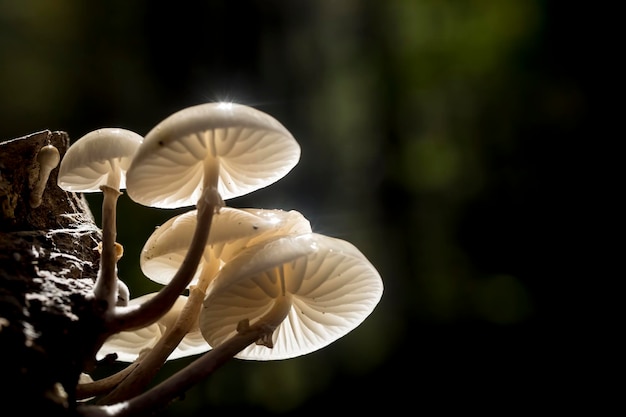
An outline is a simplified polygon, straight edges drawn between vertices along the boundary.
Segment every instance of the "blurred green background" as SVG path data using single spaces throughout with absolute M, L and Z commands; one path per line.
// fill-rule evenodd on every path
M 295 209 L 309 218 L 315 231 L 351 241 L 370 259 L 383 277 L 386 290 L 379 305 L 360 327 L 323 350 L 292 360 L 269 363 L 231 361 L 161 415 L 184 416 L 213 412 L 297 415 L 306 412 L 371 412 L 371 406 L 389 410 L 419 410 L 425 407 L 477 409 L 507 402 L 502 411 L 546 397 L 557 370 L 551 361 L 555 294 L 560 285 L 554 238 L 561 230 L 559 199 L 567 174 L 555 168 L 568 145 L 588 129 L 589 101 L 576 47 L 585 41 L 571 15 L 582 16 L 586 12 L 569 4 L 566 17 L 551 2 L 535 0 L 253 1 L 0 1 L 0 140 L 6 140 L 44 129 L 67 131 L 73 140 L 99 127 L 122 127 L 144 134 L 162 119 L 181 108 L 209 101 L 230 100 L 259 108 L 280 120 L 302 145 L 302 160 L 288 176 L 263 190 L 227 202 L 230 206 Z M 118 268 L 135 296 L 160 288 L 141 276 L 137 256 L 154 227 L 185 210 L 159 210 L 136 205 L 124 195 L 119 201 L 118 240 L 127 250 Z M 184 359 L 167 364 L 159 378 L 191 361 Z M 100 195 L 88 195 L 98 223 Z

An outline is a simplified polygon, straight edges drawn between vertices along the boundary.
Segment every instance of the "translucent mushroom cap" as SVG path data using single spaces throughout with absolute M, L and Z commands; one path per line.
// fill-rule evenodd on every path
M 200 330 L 207 341 L 213 348 L 235 334 L 240 321 L 247 319 L 251 325 L 271 310 L 277 298 L 287 293 L 292 303 L 287 316 L 272 334 L 273 348 L 252 344 L 236 355 L 237 358 L 251 360 L 274 360 L 285 359 L 307 354 L 322 348 L 353 330 L 371 313 L 381 298 L 383 290 L 382 280 L 376 269 L 356 247 L 346 241 L 314 233 L 276 238 L 247 248 L 225 265 L 209 286 L 200 316 Z
M 123 331 L 113 335 L 107 339 L 96 355 L 96 359 L 99 360 L 112 353 L 116 353 L 118 362 L 133 362 L 139 355 L 142 350 L 153 347 L 163 335 L 167 329 L 174 324 L 187 301 L 187 297 L 180 295 L 170 310 L 155 323 L 133 331 Z M 211 349 L 203 338 L 196 323 L 168 358 L 170 360 L 203 353 Z M 151 293 L 130 300 L 129 305 L 138 305 L 157 294 Z
M 229 207 L 224 207 L 214 215 L 203 259 L 189 285 L 195 285 L 204 268 L 211 262 L 216 264 L 215 271 L 245 247 L 275 236 L 310 233 L 311 229 L 309 221 L 301 214 L 295 210 L 287 211 L 275 209 L 240 209 Z M 196 226 L 197 210 L 191 210 L 168 220 L 154 231 L 144 245 L 140 257 L 140 266 L 144 274 L 153 281 L 164 285 L 168 283 L 180 267 L 188 249 Z
M 129 130 L 118 128 L 102 128 L 88 133 L 80 138 L 69 147 L 60 164 L 57 182 L 59 187 L 67 191 L 78 192 L 99 192 L 102 185 L 107 185 L 118 190 L 126 188 L 126 173 L 137 150 L 144 138 L 140 135 Z
M 272 116 L 251 107 L 234 103 L 216 102 L 193 106 L 179 111 L 164 119 L 147 134 L 128 172 L 128 195 L 135 201 L 144 205 L 163 208 L 175 208 L 196 205 L 204 185 L 206 164 L 219 164 L 219 177 L 217 189 L 223 199 L 240 196 L 270 185 L 286 175 L 297 163 L 300 157 L 300 147 L 289 131 Z

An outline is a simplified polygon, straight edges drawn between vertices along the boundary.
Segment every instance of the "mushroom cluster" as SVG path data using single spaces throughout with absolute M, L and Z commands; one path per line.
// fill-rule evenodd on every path
M 193 106 L 174 113 L 160 122 L 144 136 L 119 128 L 101 129 L 88 133 L 71 146 L 60 164 L 58 185 L 65 190 L 75 192 L 103 192 L 101 262 L 93 296 L 104 307 L 102 312 L 105 328 L 95 355 L 98 360 L 113 354 L 117 360 L 134 364 L 122 381 L 108 388 L 99 404 L 112 404 L 131 400 L 141 392 L 165 361 L 191 355 L 202 355 L 200 360 L 211 361 L 226 356 L 249 360 L 280 360 L 308 354 L 324 347 L 353 330 L 370 315 L 382 296 L 383 283 L 376 269 L 354 245 L 346 241 L 314 232 L 308 220 L 296 210 L 229 207 L 225 201 L 271 185 L 289 173 L 299 161 L 301 148 L 290 132 L 273 117 L 252 107 L 234 103 L 218 102 Z M 116 242 L 116 202 L 123 188 L 137 204 L 160 208 L 190 208 L 156 228 L 143 247 L 139 261 L 144 276 L 164 286 L 160 291 L 120 302 L 119 288 L 126 288 L 117 275 L 117 261 L 121 255 L 121 245 Z

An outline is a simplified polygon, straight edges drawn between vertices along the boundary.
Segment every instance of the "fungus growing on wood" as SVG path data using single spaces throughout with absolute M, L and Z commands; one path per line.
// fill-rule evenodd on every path
M 80 138 L 69 147 L 60 164 L 57 182 L 59 187 L 67 191 L 87 193 L 103 191 L 102 216 L 102 248 L 99 274 L 94 291 L 96 298 L 105 301 L 107 312 L 115 307 L 117 294 L 116 208 L 121 189 L 126 187 L 126 173 L 132 159 L 143 139 L 140 135 L 129 130 L 117 128 L 102 128 L 88 133 Z
M 35 208 L 40 206 L 42 202 L 42 196 L 49 178 L 51 171 L 58 166 L 60 159 L 60 155 L 58 149 L 54 146 L 50 144 L 42 147 L 38 153 L 36 158 L 39 166 L 39 170 L 38 179 L 31 191 L 29 202 L 31 207 Z
M 353 330 L 372 312 L 382 296 L 383 284 L 379 273 L 361 252 L 350 243 L 343 240 L 315 233 L 281 237 L 259 243 L 244 250 L 224 266 L 209 286 L 200 316 L 200 329 L 207 342 L 214 348 L 249 325 L 254 325 L 262 316 L 271 326 L 278 325 L 273 334 L 244 349 L 235 356 L 240 359 L 259 360 L 285 359 L 307 354 L 324 347 Z

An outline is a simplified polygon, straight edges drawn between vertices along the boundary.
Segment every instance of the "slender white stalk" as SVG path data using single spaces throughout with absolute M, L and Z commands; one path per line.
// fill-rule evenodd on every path
M 197 223 L 189 249 L 179 269 L 170 282 L 153 297 L 141 305 L 133 306 L 117 307 L 107 320 L 106 326 L 107 330 L 103 340 L 111 334 L 124 330 L 131 330 L 141 328 L 154 322 L 170 309 L 180 294 L 184 291 L 194 275 L 201 259 L 207 242 L 214 213 L 220 208 L 222 203 L 216 188 L 210 187 L 204 189 L 197 205 L 198 212 Z
M 138 361 L 138 365 L 121 381 L 117 385 L 110 393 L 98 401 L 99 404 L 110 404 L 128 399 L 140 393 L 147 386 L 164 364 L 169 356 L 176 348 L 185 336 L 191 329 L 197 320 L 204 298 L 206 287 L 203 289 L 195 287 L 190 289 L 190 294 L 184 307 L 174 325 L 166 330 L 165 334 L 161 337 L 157 343 L 142 359 Z
M 99 271 L 94 290 L 94 294 L 97 300 L 101 300 L 105 303 L 103 307 L 107 313 L 112 312 L 115 307 L 117 299 L 117 269 L 118 251 L 116 247 L 116 209 L 117 201 L 121 193 L 115 188 L 104 185 L 101 189 L 103 193 L 102 216 L 102 246 Z

